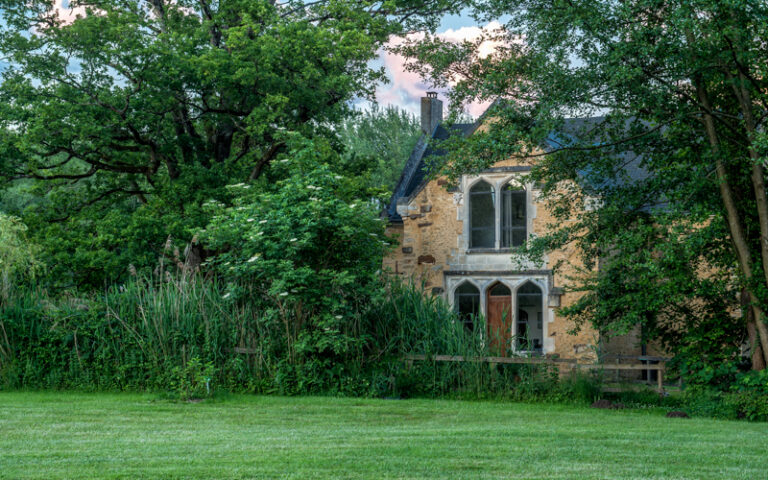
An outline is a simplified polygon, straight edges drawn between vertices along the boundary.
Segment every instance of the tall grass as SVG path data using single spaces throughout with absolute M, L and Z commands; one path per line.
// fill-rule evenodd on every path
M 430 361 L 409 363 L 403 360 L 407 354 L 481 356 L 490 355 L 482 334 L 484 327 L 481 318 L 471 332 L 442 298 L 424 295 L 422 286 L 396 280 L 383 280 L 379 293 L 357 307 L 348 327 L 357 338 L 354 348 L 333 355 L 328 348 L 313 346 L 311 341 L 326 342 L 330 337 L 310 331 L 311 326 L 289 328 L 303 312 L 272 307 L 268 300 L 255 294 L 237 302 L 222 294 L 224 290 L 215 280 L 169 273 L 152 277 L 137 278 L 96 295 L 83 297 L 61 296 L 53 298 L 41 289 L 16 290 L 0 308 L 0 385 L 5 387 L 167 390 L 174 382 L 173 373 L 191 363 L 213 365 L 215 386 L 229 390 L 287 394 L 318 393 L 377 396 L 444 396 L 536 398 L 550 398 L 559 390 L 557 372 L 538 365 L 490 365 L 478 362 L 451 363 Z
M 53 299 L 43 290 L 17 290 L 0 310 L 0 373 L 5 386 L 48 387 L 137 388 L 162 388 L 169 383 L 169 373 L 174 366 L 185 365 L 193 356 L 214 363 L 220 373 L 220 382 L 232 385 L 249 385 L 263 377 L 264 366 L 258 363 L 266 356 L 257 354 L 252 362 L 234 353 L 234 347 L 245 345 L 252 337 L 269 338 L 269 332 L 263 331 L 264 323 L 259 321 L 259 315 L 246 305 L 235 305 L 222 298 L 217 282 L 187 276 L 167 277 L 161 281 L 157 278 L 136 278 L 123 285 L 112 287 L 100 294 L 81 297 L 61 296 Z

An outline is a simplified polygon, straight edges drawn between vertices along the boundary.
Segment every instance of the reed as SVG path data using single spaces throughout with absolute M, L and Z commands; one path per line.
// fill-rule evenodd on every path
M 214 279 L 204 279 L 200 276 L 159 271 L 148 277 L 134 276 L 127 282 L 91 296 L 52 296 L 40 289 L 17 289 L 0 308 L 0 385 L 9 388 L 56 388 L 166 390 L 174 383 L 173 373 L 193 361 L 213 365 L 215 387 L 233 391 L 292 394 L 319 393 L 372 396 L 437 396 L 543 398 L 557 391 L 557 373 L 540 366 L 421 362 L 409 366 L 402 360 L 406 354 L 486 356 L 490 353 L 483 337 L 483 318 L 476 319 L 474 330 L 467 328 L 443 299 L 423 294 L 423 285 L 384 278 L 370 298 L 352 300 L 339 332 L 326 332 L 321 324 L 310 320 L 300 304 L 288 307 L 248 284 L 238 288 L 249 293 L 236 302 L 224 294 L 225 289 Z M 329 347 L 327 342 L 341 338 L 340 343 Z

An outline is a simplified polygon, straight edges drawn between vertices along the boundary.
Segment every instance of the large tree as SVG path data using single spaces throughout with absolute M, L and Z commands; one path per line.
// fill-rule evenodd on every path
M 768 4 L 760 0 L 675 0 L 530 0 L 516 2 L 477 0 L 475 13 L 479 19 L 508 18 L 500 30 L 471 43 L 451 44 L 434 37 L 404 46 L 399 51 L 419 60 L 410 66 L 442 86 L 457 81 L 451 93 L 455 104 L 475 100 L 501 99 L 488 115 L 490 129 L 456 145 L 441 172 L 453 175 L 480 169 L 510 155 L 535 158 L 534 171 L 560 222 L 555 231 L 531 244 L 532 253 L 567 245 L 577 246 L 585 266 L 577 286 L 586 294 L 568 312 L 581 321 L 592 321 L 602 332 L 623 332 L 640 323 L 647 339 L 665 339 L 680 355 L 696 356 L 717 354 L 734 364 L 741 339 L 748 336 L 753 350 L 753 368 L 760 368 L 768 358 L 768 205 L 765 186 L 768 142 L 764 124 L 768 119 Z M 565 133 L 563 119 L 570 117 L 601 117 Z M 490 56 L 480 56 L 478 48 L 483 40 L 498 40 L 503 45 Z M 744 316 L 734 321 L 729 310 L 739 307 L 739 293 L 743 290 Z M 549 143 L 547 154 L 537 153 L 536 148 Z
M 368 64 L 390 36 L 433 26 L 437 17 L 454 6 L 445 0 L 398 0 L 376 1 L 326 0 L 308 2 L 299 0 L 69 0 L 69 6 L 77 16 L 62 15 L 49 0 L 14 1 L 0 0 L 0 56 L 7 61 L 0 83 L 0 176 L 7 181 L 23 180 L 33 199 L 21 214 L 43 246 L 60 280 L 96 284 L 126 269 L 128 263 L 149 264 L 169 235 L 187 242 L 195 229 L 208 223 L 202 203 L 212 197 L 227 202 L 226 184 L 270 182 L 270 164 L 286 153 L 290 138 L 336 137 L 333 127 L 349 115 L 352 98 L 370 96 L 384 73 Z
M 383 108 L 373 103 L 369 108 L 358 113 L 344 122 L 339 129 L 340 140 L 348 147 L 346 159 L 351 166 L 362 162 L 368 164 L 370 172 L 368 183 L 373 187 L 378 187 L 390 191 L 394 188 L 402 172 L 403 168 L 421 133 L 418 119 L 413 114 L 392 105 Z

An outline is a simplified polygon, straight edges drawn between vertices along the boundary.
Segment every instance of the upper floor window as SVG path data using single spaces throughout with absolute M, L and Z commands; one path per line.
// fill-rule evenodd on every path
M 500 249 L 518 247 L 523 245 L 527 238 L 527 193 L 525 188 L 508 183 L 501 188 L 500 195 L 496 195 L 494 187 L 486 181 L 481 180 L 470 188 L 468 197 L 469 227 L 469 249 Z
M 517 247 L 524 244 L 527 236 L 526 199 L 526 191 L 523 189 L 517 189 L 508 183 L 501 191 L 501 248 Z
M 496 241 L 496 205 L 494 188 L 486 182 L 480 181 L 471 188 L 469 193 L 470 213 L 470 248 L 494 248 Z

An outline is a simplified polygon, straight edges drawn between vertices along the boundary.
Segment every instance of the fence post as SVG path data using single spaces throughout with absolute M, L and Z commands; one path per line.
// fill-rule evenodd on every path
M 658 390 L 660 394 L 664 394 L 663 381 L 664 366 L 660 365 L 660 367 L 657 371 Z

